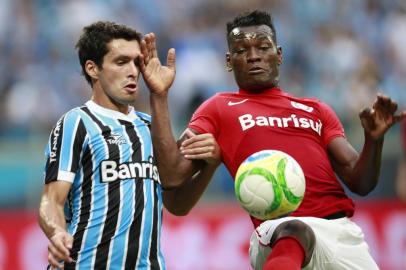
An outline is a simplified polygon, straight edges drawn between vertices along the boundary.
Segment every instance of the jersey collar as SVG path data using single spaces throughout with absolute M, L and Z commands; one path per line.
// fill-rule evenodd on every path
M 131 122 L 137 118 L 138 118 L 133 107 L 129 105 L 129 110 L 128 114 L 124 114 L 120 112 L 103 107 L 99 105 L 92 100 L 88 100 L 85 104 L 90 110 L 100 114 L 111 118 L 115 118 L 121 120 L 129 121 Z
M 260 92 L 253 92 L 249 90 L 241 89 L 239 89 L 239 93 L 241 94 L 250 95 L 255 95 L 259 94 L 266 95 L 283 95 L 284 93 L 281 88 L 275 87 L 274 88 L 270 88 L 262 91 Z

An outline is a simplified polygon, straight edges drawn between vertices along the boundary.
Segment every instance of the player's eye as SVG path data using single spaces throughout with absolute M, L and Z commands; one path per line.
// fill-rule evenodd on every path
M 246 49 L 244 48 L 239 48 L 235 50 L 235 53 L 240 54 L 247 52 L 246 51 Z
M 127 61 L 124 59 L 121 58 L 116 60 L 116 64 L 119 66 L 125 65 L 128 61 Z

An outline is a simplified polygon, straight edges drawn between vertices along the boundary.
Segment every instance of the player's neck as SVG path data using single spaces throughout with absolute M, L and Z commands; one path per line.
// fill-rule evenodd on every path
M 269 93 L 273 93 L 280 92 L 281 90 L 278 86 L 274 86 L 274 87 L 258 89 L 245 89 L 241 88 L 239 89 L 239 93 L 254 95 L 259 94 Z
M 98 105 L 104 108 L 115 111 L 119 112 L 126 115 L 128 114 L 130 110 L 130 106 L 127 104 L 120 104 L 114 101 L 108 97 L 93 95 L 91 98 L 92 101 Z

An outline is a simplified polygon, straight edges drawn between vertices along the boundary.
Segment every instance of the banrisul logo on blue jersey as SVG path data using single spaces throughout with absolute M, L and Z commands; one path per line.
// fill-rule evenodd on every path
M 101 182 L 107 183 L 119 180 L 124 180 L 137 178 L 144 179 L 151 179 L 160 183 L 159 175 L 157 166 L 154 163 L 152 157 L 149 157 L 148 161 L 138 162 L 132 162 L 120 163 L 116 160 L 103 160 L 100 165 Z

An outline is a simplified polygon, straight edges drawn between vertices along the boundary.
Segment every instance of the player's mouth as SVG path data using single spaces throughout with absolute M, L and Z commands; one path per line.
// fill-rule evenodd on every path
M 138 88 L 137 89 L 137 84 L 135 83 L 130 83 L 126 85 L 125 84 L 124 89 L 129 93 L 134 93 L 136 92 Z
M 266 70 L 260 67 L 253 67 L 249 69 L 248 72 L 249 75 L 254 75 L 261 74 L 266 72 Z

